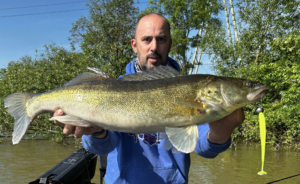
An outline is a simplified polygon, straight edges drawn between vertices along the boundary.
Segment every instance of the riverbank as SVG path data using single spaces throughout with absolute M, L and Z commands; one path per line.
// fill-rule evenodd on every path
M 70 141 L 66 141 L 69 139 L 74 139 L 77 146 L 81 145 L 81 139 L 75 139 L 73 135 L 65 135 L 61 133 L 63 132 L 55 133 L 43 132 L 45 133 L 27 133 L 22 137 L 21 141 L 26 140 L 50 140 L 58 144 L 64 144 L 62 145 L 69 144 Z M 9 133 L 0 133 L 0 144 L 4 142 L 4 140 L 9 141 L 7 140 L 11 141 L 12 137 L 12 132 L 7 132 Z

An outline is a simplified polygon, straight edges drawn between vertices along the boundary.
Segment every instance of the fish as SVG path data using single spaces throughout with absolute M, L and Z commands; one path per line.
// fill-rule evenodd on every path
M 47 112 L 54 112 L 59 109 L 62 109 L 66 115 L 53 117 L 49 120 L 57 120 L 63 123 L 78 126 L 88 127 L 96 125 L 105 129 L 136 134 L 142 133 L 163 132 L 167 133 L 167 140 L 163 146 L 168 150 L 173 148 L 173 152 L 180 152 L 189 153 L 195 150 L 198 137 L 198 130 L 197 126 L 203 124 L 215 121 L 224 117 L 230 114 L 235 110 L 252 103 L 259 101 L 267 94 L 268 90 L 266 85 L 254 81 L 243 79 L 200 74 L 188 75 L 182 75 L 176 70 L 168 66 L 158 66 L 158 67 L 134 74 L 129 74 L 117 79 L 107 74 L 96 68 L 89 68 L 92 72 L 85 72 L 79 75 L 61 87 L 40 94 L 28 93 L 16 93 L 8 95 L 4 101 L 7 112 L 15 118 L 12 140 L 13 144 L 18 144 L 25 133 L 30 123 L 40 114 Z

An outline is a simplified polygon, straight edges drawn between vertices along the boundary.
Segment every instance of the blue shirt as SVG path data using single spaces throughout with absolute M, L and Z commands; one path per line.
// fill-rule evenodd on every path
M 171 150 L 167 151 L 163 146 L 165 139 L 156 144 L 151 146 L 143 140 L 139 139 L 136 140 L 131 134 L 108 130 L 107 136 L 103 139 L 99 139 L 95 138 L 90 135 L 84 135 L 82 138 L 83 147 L 90 152 L 100 155 L 104 155 L 108 154 L 108 164 L 105 177 L 105 183 L 108 184 L 114 183 L 115 184 L 138 184 L 142 183 L 147 184 L 147 183 L 152 184 L 154 183 L 159 184 L 163 183 L 182 184 L 188 183 L 188 176 L 190 165 L 190 154 L 181 153 L 173 154 Z M 198 125 L 199 136 L 195 150 L 196 153 L 201 156 L 207 158 L 214 158 L 220 153 L 228 149 L 231 143 L 231 138 L 226 143 L 221 145 L 210 143 L 207 138 L 207 134 L 209 130 L 208 124 Z M 126 66 L 126 74 L 130 74 L 135 73 L 134 66 L 135 59 Z M 168 64 L 177 70 L 180 71 L 179 65 L 172 59 L 168 57 Z

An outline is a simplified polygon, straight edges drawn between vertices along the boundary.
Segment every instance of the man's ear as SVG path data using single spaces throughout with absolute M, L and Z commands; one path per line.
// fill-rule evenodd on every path
M 135 39 L 132 39 L 131 42 L 131 46 L 134 52 L 137 54 L 137 44 Z

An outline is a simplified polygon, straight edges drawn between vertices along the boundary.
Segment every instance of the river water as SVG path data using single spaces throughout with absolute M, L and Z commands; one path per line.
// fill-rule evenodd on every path
M 264 176 L 257 175 L 261 168 L 260 145 L 253 145 L 240 144 L 234 149 L 229 149 L 214 159 L 206 159 L 201 157 L 194 153 L 191 154 L 192 164 L 190 169 L 189 180 L 189 184 L 253 184 L 267 183 L 284 184 L 295 184 L 300 183 L 300 164 L 299 153 L 291 150 L 275 152 L 271 150 L 266 150 L 265 166 L 264 169 L 268 174 Z M 60 145 L 47 140 L 22 140 L 18 145 L 12 146 L 11 140 L 5 140 L 0 146 L 0 183 L 4 184 L 27 183 L 36 179 L 79 148 L 75 146 L 72 142 L 66 146 Z M 99 170 L 96 168 L 96 174 L 92 181 L 94 183 L 100 183 L 100 177 Z M 273 182 L 282 179 L 281 181 Z

